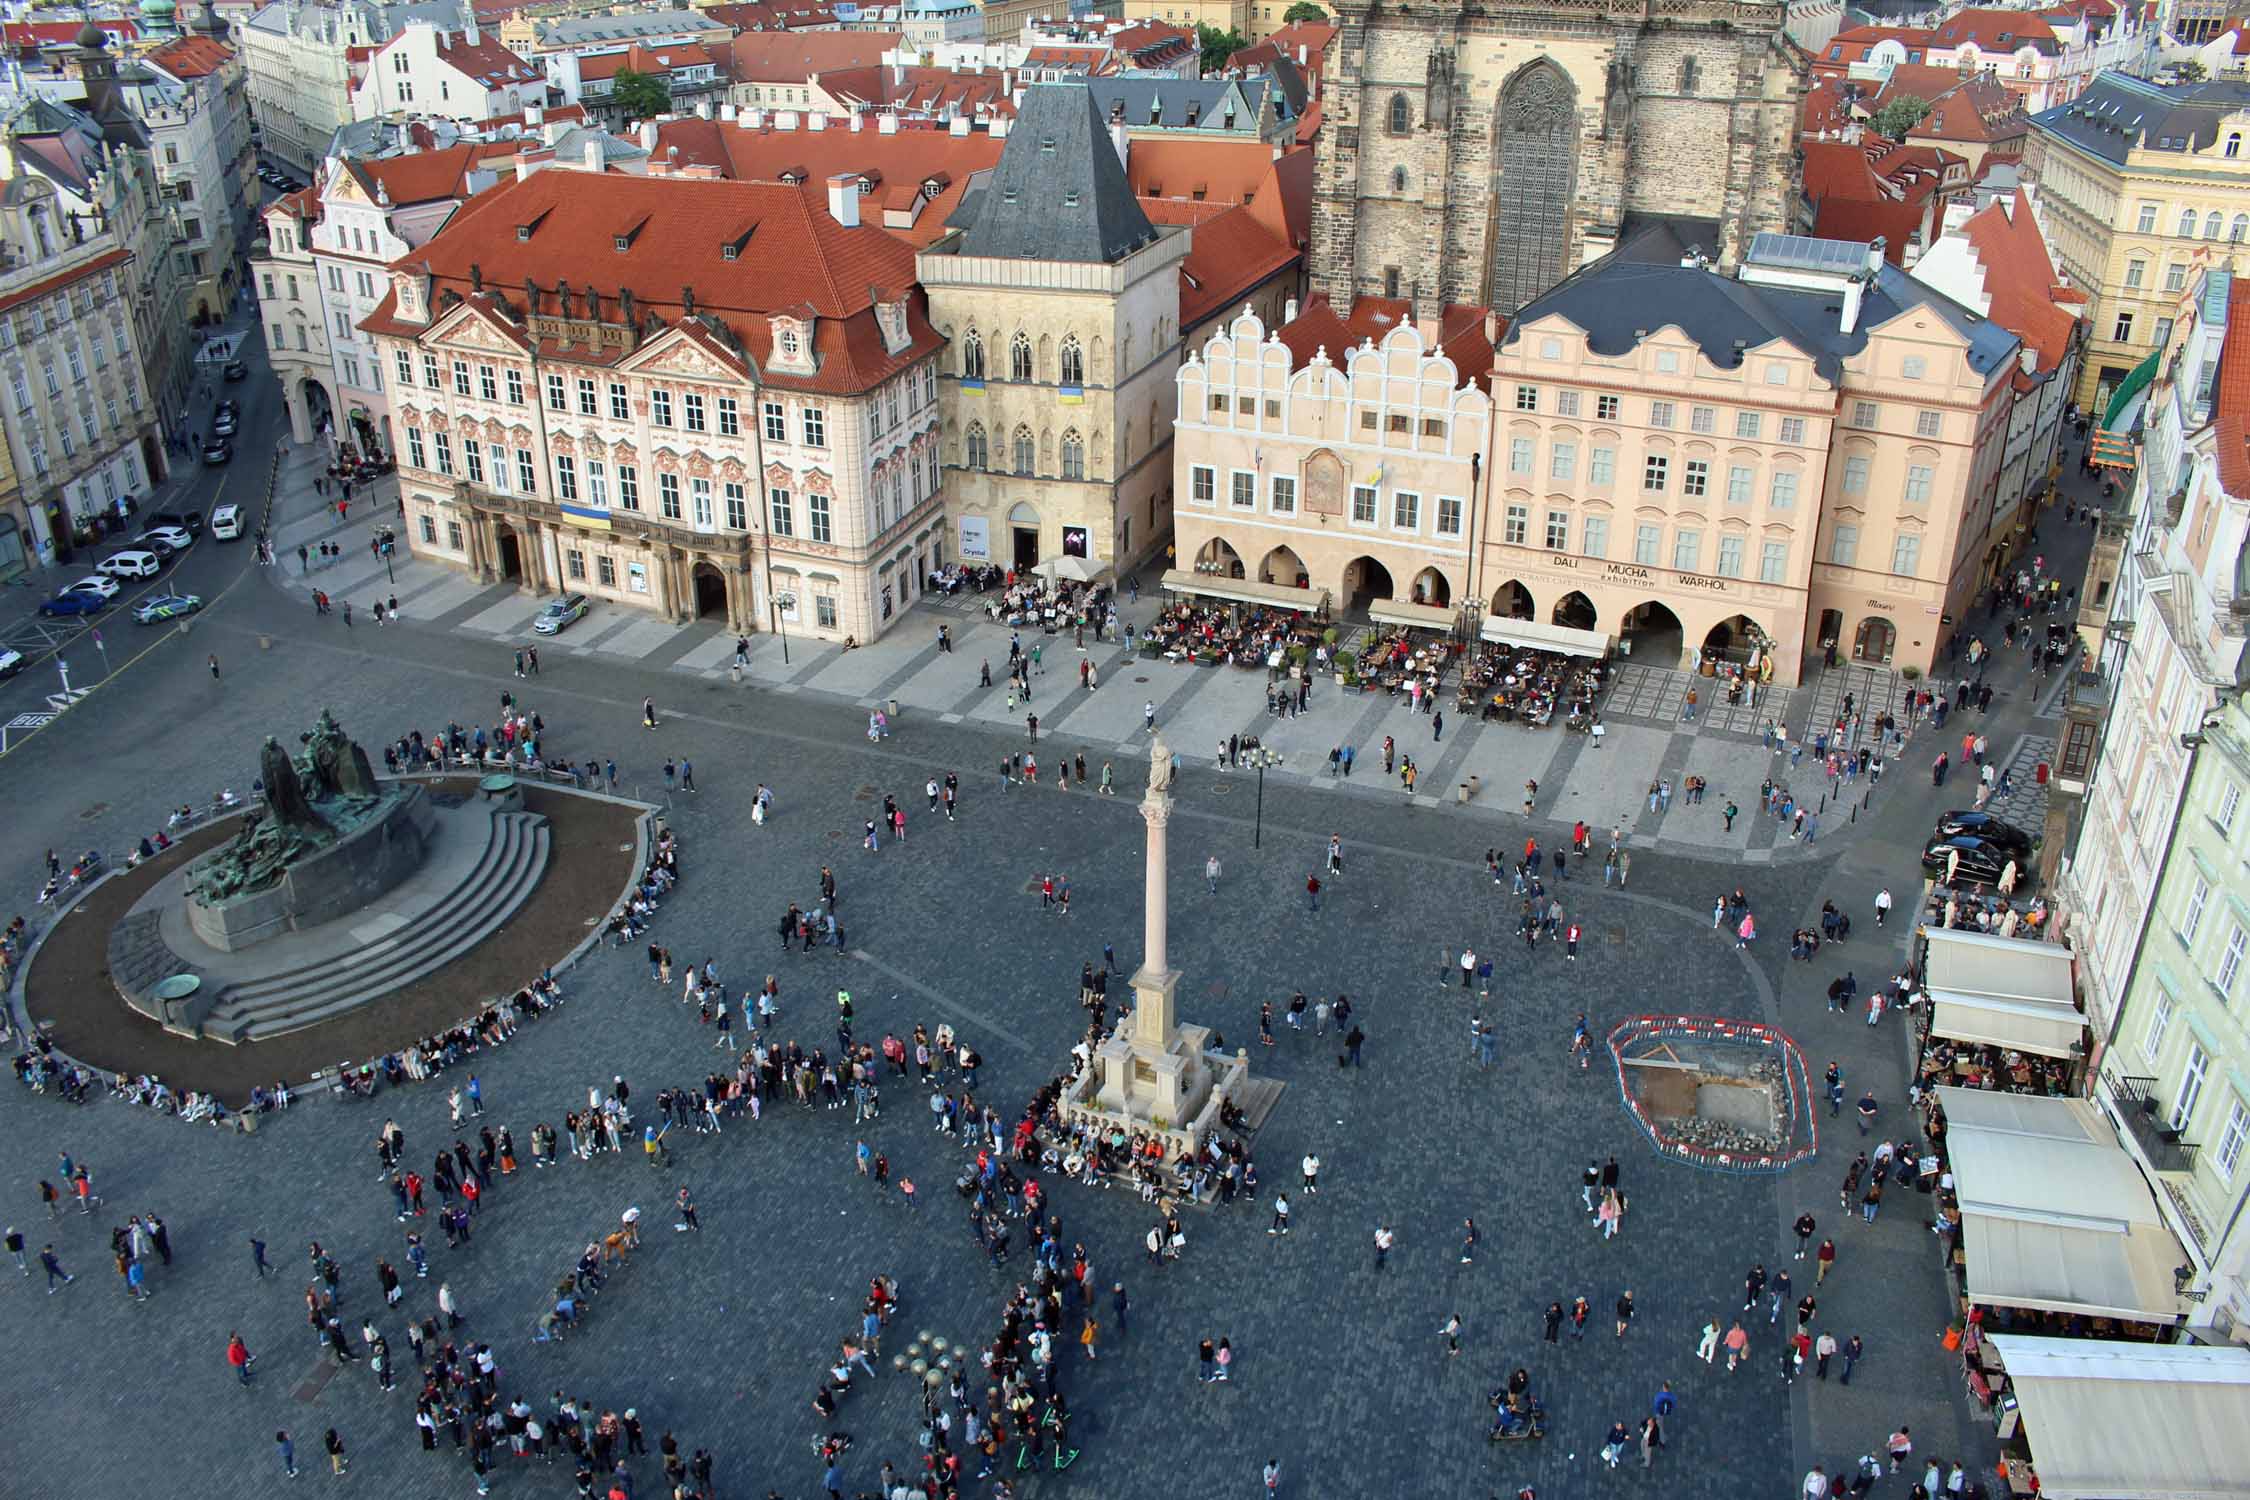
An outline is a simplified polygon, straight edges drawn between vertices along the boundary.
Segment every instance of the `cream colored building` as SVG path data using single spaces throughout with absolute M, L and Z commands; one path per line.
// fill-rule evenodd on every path
M 1246 311 L 1212 334 L 1180 367 L 1174 463 L 1176 563 L 1165 583 L 1180 592 L 1308 609 L 1365 609 L 1373 619 L 1448 628 L 1470 595 L 1480 466 L 1487 452 L 1493 404 L 1484 384 L 1496 328 L 1482 309 L 1454 309 L 1417 325 L 1399 304 L 1364 298 L 1342 319 L 1319 297 L 1277 328 Z
M 895 622 L 946 558 L 935 373 L 940 341 L 913 286 L 913 251 L 859 212 L 863 183 L 853 174 L 802 186 L 711 178 L 611 176 L 594 196 L 579 173 L 540 171 L 474 196 L 436 237 L 390 266 L 386 296 L 361 326 L 381 351 L 397 433 L 402 502 L 413 553 L 538 591 L 574 591 L 676 620 L 710 617 L 738 632 L 775 628 L 830 640 L 874 638 Z
M 261 9 L 235 32 L 247 72 L 250 110 L 261 132 L 261 152 L 306 175 L 325 157 L 335 132 L 353 119 L 353 54 L 363 55 L 395 36 L 411 20 L 424 19 L 449 28 L 461 24 L 457 0 L 419 0 L 415 3 L 381 3 L 377 0 L 280 0 Z
M 293 441 L 304 444 L 331 427 L 334 414 L 332 359 L 320 275 L 312 256 L 312 230 L 321 212 L 320 189 L 312 186 L 274 200 L 263 216 L 262 243 L 253 246 L 250 271 L 256 282 L 269 365 L 280 386 Z
M 2121 73 L 2103 73 L 2072 103 L 2033 116 L 2025 173 L 2037 183 L 2050 240 L 2069 282 L 2090 296 L 2088 343 L 2075 397 L 2097 419 L 2133 372 L 2170 342 L 2172 305 L 2205 263 L 2239 255 L 2250 230 L 2250 85 L 2239 78 L 2165 87 Z
M 1770 661 L 1773 681 L 1797 682 L 1804 658 L 1832 640 L 1839 655 L 1928 670 L 1989 572 L 2014 507 L 1993 504 L 2019 343 L 2013 335 L 1904 276 L 1872 245 L 1759 235 L 1732 277 L 1684 256 L 1671 230 L 1654 230 L 1525 307 L 1494 359 L 1495 426 L 1474 593 L 1490 613 L 1597 631 L 1661 667 Z
M 949 347 L 942 380 L 952 519 L 960 561 L 1027 568 L 1066 557 L 1124 569 L 1149 549 L 1171 523 L 1174 371 L 1180 347 L 1181 266 L 1191 250 L 1187 227 L 1153 225 L 1132 192 L 1114 146 L 1086 88 L 1065 83 L 1030 87 L 988 182 L 963 202 L 958 228 L 919 253 L 916 270 Z
M 1250 42 L 1279 26 L 1279 21 L 1261 31 L 1253 31 L 1252 11 L 1258 8 L 1251 0 L 1126 0 L 1121 12 L 1129 19 L 1151 19 L 1164 21 L 1190 29 L 1207 25 L 1221 32 L 1234 31 Z

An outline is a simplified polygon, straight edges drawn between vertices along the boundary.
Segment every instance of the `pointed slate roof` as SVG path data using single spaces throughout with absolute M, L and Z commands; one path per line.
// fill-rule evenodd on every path
M 1112 264 L 1156 239 L 1156 231 L 1136 199 L 1091 92 L 1080 83 L 1057 83 L 1032 86 L 1026 92 L 1000 158 L 975 198 L 959 248 L 962 255 Z

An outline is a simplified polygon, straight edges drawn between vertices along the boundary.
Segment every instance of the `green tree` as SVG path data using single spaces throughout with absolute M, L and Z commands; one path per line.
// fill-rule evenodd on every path
M 2208 71 L 2200 61 L 2191 57 L 2175 65 L 2173 71 L 2181 83 L 2193 83 L 2205 81 L 2208 77 Z
M 1221 31 L 1207 24 L 1199 23 L 1195 28 L 1201 52 L 1201 71 L 1208 76 L 1223 70 L 1232 54 L 1243 49 L 1249 44 L 1240 32 L 1232 29 Z
M 1870 124 L 1878 134 L 1889 140 L 1902 141 L 1906 138 L 1907 132 L 1931 112 L 1930 102 L 1916 96 L 1901 94 L 1886 103 L 1873 115 Z
M 1327 9 L 1313 0 L 1296 0 L 1286 10 L 1282 19 L 1285 25 L 1303 22 L 1325 23 L 1331 18 Z
M 614 79 L 611 98 L 629 120 L 647 120 L 669 111 L 672 104 L 668 83 L 662 78 L 629 70 L 619 70 Z

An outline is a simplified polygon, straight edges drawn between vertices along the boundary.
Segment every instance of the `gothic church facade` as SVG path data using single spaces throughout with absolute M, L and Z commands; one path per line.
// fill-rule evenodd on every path
M 1793 138 L 1805 60 L 1784 35 L 1785 5 L 1743 0 L 1336 0 L 1337 39 L 1328 49 L 1315 204 L 1312 283 L 1339 307 L 1364 294 L 1409 298 L 1425 316 L 1447 302 L 1486 305 L 1506 315 L 1616 244 L 1630 214 L 1701 221 L 1686 238 L 1729 265 L 1757 231 L 1793 231 L 1797 196 Z

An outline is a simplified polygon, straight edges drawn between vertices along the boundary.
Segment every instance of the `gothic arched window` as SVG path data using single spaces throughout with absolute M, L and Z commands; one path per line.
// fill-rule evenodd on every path
M 1407 192 L 1408 180 L 1407 169 L 1401 166 L 1393 168 L 1392 177 L 1392 190 L 1395 195 L 1403 195 Z
M 988 439 L 982 424 L 972 423 L 967 430 L 965 441 L 965 464 L 970 469 L 981 470 L 989 467 Z
M 1678 74 L 1678 92 L 1693 95 L 1696 91 L 1699 78 L 1699 63 L 1693 56 L 1681 59 Z
M 961 373 L 964 378 L 983 379 L 986 372 L 984 348 L 980 336 L 972 329 L 964 338 L 961 348 Z
M 1061 477 L 1067 480 L 1081 480 L 1085 477 L 1084 446 L 1077 430 L 1068 430 L 1063 436 L 1061 442 Z
M 1018 475 L 1028 476 L 1034 473 L 1035 457 L 1035 445 L 1033 436 L 1028 426 L 1019 426 L 1015 431 L 1012 442 L 1012 471 Z
M 1569 262 L 1570 216 L 1574 187 L 1579 128 L 1574 88 L 1564 71 L 1544 60 L 1522 71 L 1503 93 L 1497 105 L 1496 131 L 1501 143 L 1495 155 L 1488 305 L 1510 314 L 1558 282 Z
M 1025 333 L 1018 332 L 1011 343 L 1010 354 L 1011 380 L 1029 382 L 1033 377 L 1033 359 L 1031 342 Z
M 1407 135 L 1412 129 L 1411 107 L 1404 93 L 1394 93 L 1388 102 L 1388 132 L 1393 135 Z
M 1085 383 L 1084 368 L 1084 353 L 1075 336 L 1067 336 L 1062 344 L 1059 352 L 1060 383 L 1071 386 L 1081 386 Z

